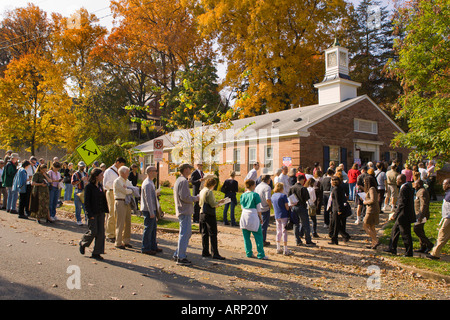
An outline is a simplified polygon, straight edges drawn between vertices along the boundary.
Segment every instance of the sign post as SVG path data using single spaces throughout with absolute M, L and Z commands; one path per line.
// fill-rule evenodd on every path
M 89 138 L 84 142 L 77 147 L 76 150 L 86 164 L 87 167 L 89 165 L 101 155 L 101 151 L 100 150 L 92 138 Z
M 154 161 L 156 162 L 157 172 L 157 180 L 156 189 L 159 189 L 160 171 L 160 162 L 164 161 L 163 160 L 163 150 L 164 144 L 162 139 L 155 139 L 153 145 L 153 151 Z

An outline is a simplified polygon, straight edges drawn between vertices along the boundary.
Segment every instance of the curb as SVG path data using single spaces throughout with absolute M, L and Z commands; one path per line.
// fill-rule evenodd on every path
M 387 261 L 393 265 L 401 268 L 413 273 L 417 274 L 426 279 L 429 279 L 438 281 L 442 281 L 448 284 L 450 284 L 450 276 L 448 276 L 437 273 L 423 269 L 419 269 L 415 267 L 401 263 L 399 262 L 383 256 L 385 262 L 386 261 Z

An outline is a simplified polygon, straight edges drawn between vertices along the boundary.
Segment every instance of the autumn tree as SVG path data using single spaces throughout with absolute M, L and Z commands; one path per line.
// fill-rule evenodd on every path
M 53 56 L 67 78 L 67 84 L 74 99 L 73 111 L 77 118 L 74 130 L 73 144 L 70 150 L 89 137 L 94 139 L 101 144 L 105 144 L 118 138 L 125 138 L 127 134 L 126 114 L 123 110 L 124 98 L 123 91 L 117 88 L 117 84 L 101 67 L 101 61 L 91 51 L 97 46 L 97 42 L 107 34 L 107 29 L 98 24 L 99 20 L 95 15 L 90 13 L 82 7 L 69 17 L 64 17 L 58 14 L 52 14 L 53 30 L 51 37 L 52 50 Z
M 18 59 L 14 59 L 8 66 L 4 78 L 0 80 L 0 139 L 2 148 L 25 145 L 33 155 L 40 146 L 63 146 L 69 142 L 72 134 L 71 129 L 75 121 L 70 109 L 72 102 L 64 87 L 64 79 L 60 69 L 50 61 L 34 54 L 27 54 Z
M 203 1 L 190 1 L 195 8 L 204 35 L 217 40 L 222 54 L 228 63 L 228 69 L 224 85 L 238 90 L 238 99 L 235 105 L 241 116 L 250 116 L 256 114 L 282 110 L 294 106 L 313 104 L 317 102 L 317 95 L 313 87 L 314 82 L 321 81 L 324 73 L 323 50 L 331 45 L 335 37 L 342 34 L 342 22 L 347 19 L 348 5 L 344 0 L 320 1 L 302 1 L 290 0 L 268 1 L 246 0 L 201 0 Z
M 129 105 L 134 106 L 130 111 L 133 118 L 149 119 L 146 106 L 158 99 L 164 94 L 173 90 L 179 85 L 177 78 L 178 71 L 182 70 L 191 61 L 197 61 L 211 54 L 210 46 L 199 35 L 195 18 L 188 8 L 178 1 L 166 0 L 147 1 L 143 2 L 128 0 L 111 1 L 111 7 L 117 22 L 110 35 L 99 43 L 95 53 L 101 57 L 107 69 L 121 84 L 126 91 L 129 99 Z M 172 112 L 166 109 L 166 113 Z
M 51 26 L 46 13 L 37 6 L 30 3 L 27 7 L 19 8 L 9 11 L 4 14 L 5 18 L 0 22 L 0 74 L 2 74 L 12 59 L 21 57 L 22 55 L 35 53 L 41 56 L 49 57 L 49 45 L 48 38 L 51 32 Z
M 449 41 L 450 5 L 448 1 L 444 0 L 418 1 L 414 0 L 405 4 L 399 9 L 395 21 L 396 28 L 402 29 L 405 37 L 396 40 L 395 45 L 399 59 L 390 61 L 389 68 L 393 77 L 401 82 L 403 93 L 399 98 L 400 110 L 397 117 L 406 120 L 408 124 L 408 131 L 397 135 L 393 141 L 393 145 L 411 148 L 410 160 L 437 159 L 441 164 L 450 161 L 450 71 L 450 45 Z

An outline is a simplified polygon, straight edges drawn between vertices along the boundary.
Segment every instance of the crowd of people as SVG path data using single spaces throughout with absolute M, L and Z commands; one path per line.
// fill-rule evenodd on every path
M 268 260 L 264 248 L 270 245 L 267 234 L 272 209 L 275 217 L 276 227 L 276 253 L 287 255 L 293 254 L 288 247 L 288 230 L 294 230 L 295 244 L 310 246 L 317 245 L 312 239 L 319 238 L 317 230 L 317 215 L 323 214 L 331 245 L 339 245 L 339 234 L 345 243 L 351 240 L 351 236 L 346 229 L 347 219 L 356 213 L 356 224 L 362 224 L 370 242 L 367 248 L 376 250 L 380 243 L 377 237 L 376 227 L 380 221 L 379 215 L 385 211 L 393 211 L 388 220 L 394 220 L 389 246 L 385 251 L 396 255 L 400 235 L 406 248 L 405 257 L 414 255 L 410 224 L 420 240 L 419 252 L 426 253 L 429 259 L 439 259 L 441 250 L 450 237 L 450 180 L 444 180 L 443 187 L 445 194 L 442 209 L 442 225 L 435 245 L 430 241 L 425 233 L 424 225 L 429 218 L 429 204 L 431 199 L 435 200 L 434 185 L 436 181 L 434 162 L 430 161 L 427 168 L 421 163 L 411 169 L 406 164 L 402 171 L 395 160 L 387 166 L 384 162 L 370 163 L 361 167 L 356 164 L 346 173 L 343 164 L 337 165 L 332 161 L 325 172 L 317 162 L 313 168 L 289 168 L 283 165 L 273 176 L 263 173 L 259 175 L 260 165 L 255 162 L 244 180 L 245 190 L 238 200 L 239 184 L 235 179 L 236 173 L 231 171 L 228 179 L 223 181 L 220 191 L 225 195 L 222 200 L 216 201 L 213 191 L 217 186 L 217 178 L 205 176 L 200 163 L 196 169 L 190 164 L 179 165 L 179 175 L 173 188 L 175 210 L 179 223 L 179 234 L 177 246 L 172 258 L 181 266 L 193 263 L 187 258 L 187 251 L 192 231 L 192 222 L 199 223 L 202 242 L 202 256 L 222 260 L 226 259 L 219 253 L 216 209 L 223 205 L 223 221 L 224 225 L 239 226 L 242 231 L 245 256 Z M 87 171 L 86 164 L 80 160 L 75 171 L 72 163 L 61 163 L 54 157 L 49 170 L 43 158 L 38 161 L 34 156 L 21 162 L 18 153 L 8 152 L 4 159 L 0 161 L 0 196 L 3 196 L 2 209 L 23 219 L 33 216 L 38 223 L 57 221 L 56 212 L 63 188 L 65 201 L 74 200 L 77 225 L 83 225 L 81 214 L 83 210 L 88 229 L 79 243 L 80 253 L 85 254 L 85 249 L 95 242 L 91 257 L 101 260 L 106 241 L 113 243 L 117 249 L 131 248 L 131 213 L 140 209 L 144 219 L 144 228 L 141 250 L 143 254 L 154 255 L 162 251 L 156 239 L 158 219 L 163 215 L 159 202 L 160 190 L 154 186 L 158 168 L 150 166 L 145 169 L 145 179 L 139 189 L 137 185 L 138 176 L 136 164 L 127 168 L 125 158 L 118 158 L 110 168 L 97 162 Z M 242 211 L 239 221 L 235 218 L 235 207 L 240 203 Z M 253 251 L 252 236 L 256 245 L 256 257 Z

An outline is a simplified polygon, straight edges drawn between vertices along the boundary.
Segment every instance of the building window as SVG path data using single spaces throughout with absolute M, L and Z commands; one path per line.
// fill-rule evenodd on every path
M 378 128 L 377 123 L 376 121 L 372 121 L 359 119 L 354 119 L 354 130 L 355 132 L 359 132 L 373 134 L 378 134 Z
M 248 150 L 248 173 L 252 168 L 253 170 L 253 165 L 257 160 L 257 151 L 256 147 L 249 147 Z
M 240 149 L 234 149 L 233 154 L 233 172 L 234 170 L 236 174 L 240 173 L 240 160 L 241 158 L 240 153 Z
M 340 161 L 340 147 L 338 146 L 330 146 L 329 149 L 329 159 L 330 161 L 334 161 L 336 165 L 336 167 L 339 165 Z
M 145 156 L 145 168 L 147 168 L 149 166 L 155 166 L 154 161 L 154 155 L 152 154 L 150 154 Z
M 267 174 L 272 174 L 273 172 L 273 147 L 271 146 L 265 146 L 264 161 L 264 166 L 266 175 Z

